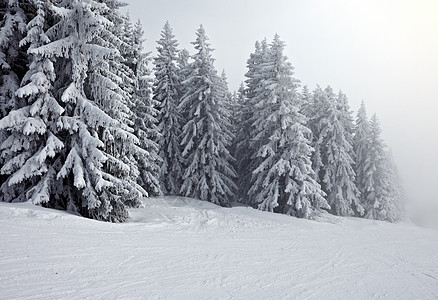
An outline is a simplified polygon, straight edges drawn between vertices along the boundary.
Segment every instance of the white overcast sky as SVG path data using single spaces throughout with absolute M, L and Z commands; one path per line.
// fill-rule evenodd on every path
M 384 139 L 390 145 L 408 190 L 415 200 L 421 203 L 438 203 L 438 0 L 242 0 L 163 0 L 157 1 L 125 0 L 129 5 L 127 9 L 133 21 L 140 19 L 144 26 L 146 42 L 145 51 L 154 51 L 164 24 L 168 19 L 181 46 L 193 53 L 191 42 L 195 39 L 195 30 L 203 23 L 212 46 L 218 71 L 225 69 L 231 89 L 235 90 L 244 79 L 247 58 L 254 48 L 254 41 L 266 38 L 270 41 L 276 32 L 287 43 L 286 52 L 295 69 L 295 76 L 312 89 L 318 84 L 322 86 L 331 85 L 335 91 L 342 89 L 348 96 L 352 109 L 357 110 L 361 100 L 365 100 L 369 115 L 376 112 L 381 121 Z

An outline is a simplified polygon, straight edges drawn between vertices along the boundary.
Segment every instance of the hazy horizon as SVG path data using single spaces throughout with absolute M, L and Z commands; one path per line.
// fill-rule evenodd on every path
M 347 94 L 355 116 L 361 101 L 365 101 L 369 118 L 375 112 L 381 122 L 384 139 L 392 151 L 411 200 L 426 211 L 432 205 L 438 208 L 438 173 L 438 137 L 435 113 L 438 109 L 438 18 L 438 1 L 431 0 L 409 1 L 380 1 L 322 0 L 300 1 L 275 0 L 269 1 L 203 1 L 199 0 L 177 1 L 167 0 L 151 3 L 138 0 L 129 0 L 127 9 L 133 21 L 140 19 L 145 29 L 145 51 L 155 52 L 156 44 L 165 22 L 168 20 L 181 47 L 194 52 L 191 43 L 195 38 L 195 30 L 203 23 L 213 48 L 216 68 L 220 72 L 225 69 L 231 90 L 236 90 L 245 77 L 246 61 L 253 50 L 255 41 L 267 38 L 269 43 L 276 32 L 287 43 L 286 52 L 295 69 L 295 77 L 312 90 L 318 85 L 324 87 L 329 85 L 336 91 L 341 90 Z

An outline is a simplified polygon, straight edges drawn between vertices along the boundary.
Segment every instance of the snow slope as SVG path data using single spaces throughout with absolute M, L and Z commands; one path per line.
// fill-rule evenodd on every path
M 350 218 L 324 217 L 319 222 L 296 219 L 291 217 L 267 213 L 244 207 L 221 208 L 212 204 L 191 199 L 162 197 L 149 200 L 145 208 L 131 211 L 132 223 L 112 224 L 85 219 L 65 212 L 49 210 L 26 203 L 20 204 L 0 203 L 0 299 L 233 299 L 438 299 L 438 231 L 419 228 L 408 224 L 393 224 Z

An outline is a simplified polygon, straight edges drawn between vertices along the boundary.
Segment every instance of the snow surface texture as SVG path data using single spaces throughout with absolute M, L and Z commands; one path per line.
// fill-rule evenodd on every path
M 131 210 L 132 222 L 123 224 L 106 223 L 82 218 L 65 212 L 45 209 L 28 203 L 12 204 L 0 203 L 0 299 L 254 299 L 438 299 L 438 231 L 419 228 L 409 224 L 395 224 L 352 218 L 341 218 L 328 215 L 315 222 L 261 211 L 245 207 L 222 208 L 210 203 L 186 198 L 161 197 L 149 199 L 145 208 Z

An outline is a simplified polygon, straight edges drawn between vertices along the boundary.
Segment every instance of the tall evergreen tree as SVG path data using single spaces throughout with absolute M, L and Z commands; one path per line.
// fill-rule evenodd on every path
M 369 188 L 367 191 L 367 196 L 364 200 L 364 205 L 366 213 L 365 218 L 376 219 L 381 205 L 380 200 L 386 200 L 384 198 L 389 197 L 389 192 L 385 189 L 386 181 L 386 177 L 381 167 L 384 162 L 384 150 L 385 146 L 383 141 L 381 138 L 381 131 L 379 122 L 376 115 L 374 114 L 371 119 L 370 125 L 369 146 L 369 169 L 368 167 Z
M 400 188 L 399 180 L 395 166 L 392 159 L 386 150 L 386 147 L 381 137 L 381 133 L 380 124 L 375 114 L 371 117 L 370 128 L 370 167 L 369 169 L 372 185 L 368 193 L 364 204 L 366 211 L 365 217 L 372 219 L 383 220 L 393 222 L 400 220 L 403 216 L 402 195 Z
M 247 193 L 249 189 L 251 175 L 248 167 L 250 159 L 249 154 L 249 131 L 246 118 L 250 112 L 247 106 L 247 101 L 245 85 L 242 82 L 239 88 L 235 95 L 236 112 L 234 118 L 235 137 L 233 143 L 232 141 L 233 146 L 231 150 L 232 154 L 235 159 L 235 169 L 237 173 L 237 178 L 236 182 L 238 187 L 236 195 L 238 200 L 243 203 L 248 202 L 247 197 L 248 199 Z
M 253 100 L 255 107 L 252 139 L 250 145 L 255 150 L 252 158 L 260 162 L 252 172 L 252 186 L 249 191 L 249 195 L 253 198 L 261 210 L 272 211 L 279 206 L 278 211 L 300 217 L 309 218 L 316 211 L 322 208 L 329 208 L 319 185 L 312 177 L 313 172 L 310 159 L 312 149 L 307 138 L 311 131 L 304 125 L 306 119 L 298 110 L 300 100 L 297 92 L 298 82 L 293 76 L 293 68 L 284 55 L 284 42 L 276 35 L 269 49 L 267 58 L 260 66 L 260 74 L 264 76 L 259 82 L 259 86 L 255 88 L 255 92 Z
M 23 77 L 27 70 L 27 59 L 26 46 L 20 46 L 20 42 L 26 34 L 28 20 L 32 19 L 36 10 L 33 2 L 29 0 L 9 0 L 0 2 L 0 119 L 6 116 L 11 109 L 15 108 L 19 108 L 26 103 L 18 103 L 19 99 L 16 97 L 15 92 L 19 87 Z M 4 130 L 0 130 L 0 146 L 7 137 L 8 133 Z M 0 175 L 0 185 L 4 183 L 7 177 Z M 4 164 L 4 159 L 0 156 L 0 166 Z
M 55 179 L 54 158 L 60 151 L 65 146 L 56 135 L 56 128 L 54 124 L 64 110 L 53 96 L 52 91 L 55 78 L 53 62 L 42 54 L 37 53 L 30 56 L 30 66 L 24 77 L 20 88 L 14 94 L 23 105 L 12 110 L 7 116 L 0 120 L 0 130 L 5 130 L 8 137 L 0 146 L 1 156 L 4 161 L 0 170 L 1 174 L 6 175 L 8 179 L 0 186 L 0 201 L 24 201 L 29 200 L 36 204 L 46 203 L 50 200 L 51 188 Z M 33 0 L 33 4 L 37 11 L 36 15 L 27 25 L 27 35 L 20 43 L 20 47 L 27 46 L 30 54 L 34 49 L 44 45 L 51 41 L 44 32 L 46 24 L 47 2 L 40 0 Z
M 181 93 L 181 85 L 177 63 L 178 53 L 177 48 L 178 44 L 168 22 L 166 22 L 157 46 L 158 56 L 154 59 L 155 67 L 155 79 L 153 91 L 154 98 L 159 104 L 158 126 L 161 134 L 161 138 L 159 143 L 160 151 L 160 156 L 163 160 L 161 167 L 161 175 L 162 189 L 164 193 L 174 195 L 179 195 L 183 170 L 182 163 L 180 143 L 181 131 L 181 122 L 182 118 L 178 109 Z
M 220 79 L 218 83 L 220 85 L 222 85 L 223 92 L 225 95 L 225 105 L 230 114 L 229 117 L 229 121 L 231 125 L 233 131 L 233 135 L 235 132 L 234 122 L 236 114 L 236 109 L 237 107 L 233 95 L 230 91 L 228 87 L 228 80 L 226 75 L 225 70 L 223 70 L 219 79 Z
M 74 0 L 48 4 L 57 22 L 45 33 L 52 42 L 30 50 L 31 54 L 56 60 L 55 71 L 58 75 L 54 85 L 56 90 L 55 97 L 64 110 L 64 114 L 57 119 L 53 125 L 65 146 L 59 155 L 55 157 L 56 183 L 50 189 L 51 193 L 48 206 L 61 207 L 79 211 L 83 215 L 102 220 L 124 221 L 128 216 L 124 201 L 121 197 L 124 193 L 121 189 L 132 187 L 123 173 L 118 170 L 128 173 L 130 169 L 123 160 L 114 156 L 105 149 L 108 136 L 108 128 L 121 135 L 124 133 L 127 138 L 126 150 L 131 151 L 135 138 L 127 129 L 125 124 L 112 117 L 108 111 L 102 111 L 104 106 L 108 109 L 125 109 L 117 97 L 117 82 L 108 72 L 97 78 L 93 70 L 104 70 L 105 62 L 117 57 L 117 51 L 100 39 L 113 25 L 107 17 L 111 9 L 105 4 L 91 0 L 85 1 Z M 55 191 L 62 191 L 62 196 L 56 195 Z M 138 197 L 143 194 L 137 189 Z M 116 166 L 116 172 L 109 166 Z
M 247 61 L 248 72 L 244 75 L 248 78 L 245 80 L 246 86 L 244 93 L 245 95 L 245 101 L 241 104 L 240 121 L 237 136 L 237 148 L 236 153 L 238 177 L 238 196 L 241 201 L 248 204 L 255 205 L 254 199 L 248 198 L 248 193 L 251 186 L 251 173 L 260 162 L 259 160 L 254 158 L 254 154 L 255 148 L 250 145 L 251 135 L 253 133 L 254 113 L 257 92 L 256 90 L 260 85 L 263 75 L 261 67 L 267 58 L 268 46 L 265 38 L 261 43 L 257 41 L 255 44 L 255 49 Z
M 224 96 L 222 112 L 222 117 L 226 120 L 225 122 L 228 126 L 233 138 L 229 144 L 228 149 L 232 157 L 234 158 L 234 154 L 236 148 L 233 142 L 234 142 L 236 137 L 237 131 L 237 116 L 238 106 L 233 95 L 230 91 L 228 87 L 228 80 L 224 69 L 221 74 L 218 78 L 217 84 L 219 92 Z M 233 166 L 234 170 L 235 163 L 235 159 L 233 159 Z
M 356 185 L 360 193 L 360 202 L 365 203 L 374 189 L 374 183 L 372 175 L 374 171 L 371 157 L 370 156 L 370 146 L 371 130 L 369 121 L 367 117 L 365 104 L 362 100 L 361 106 L 358 111 L 356 120 L 354 137 L 353 142 L 353 147 L 355 155 L 355 163 Z
M 231 164 L 232 158 L 229 152 L 228 147 L 232 139 L 232 134 L 229 128 L 224 110 L 224 100 L 225 96 L 218 84 L 219 79 L 213 64 L 213 59 L 211 55 L 211 49 L 204 29 L 201 25 L 196 33 L 197 37 L 194 43 L 197 53 L 192 56 L 193 61 L 190 65 L 190 73 L 188 77 L 183 83 L 187 89 L 180 104 L 184 116 L 187 116 L 187 121 L 184 125 L 182 134 L 183 158 L 186 169 L 183 175 L 183 183 L 181 189 L 181 193 L 186 196 L 196 197 L 200 199 L 227 206 L 233 198 L 235 186 L 233 179 L 236 175 Z
M 400 175 L 399 173 L 393 157 L 391 151 L 386 151 L 385 159 L 385 163 L 382 167 L 385 172 L 386 170 L 387 181 L 389 184 L 387 187 L 389 191 L 390 196 L 389 201 L 383 202 L 382 209 L 379 215 L 380 219 L 391 222 L 397 222 L 406 219 L 405 202 L 405 197 Z
M 309 119 L 309 126 L 313 133 L 313 145 L 315 149 L 312 159 L 313 167 L 315 171 L 316 179 L 321 185 L 327 197 L 332 213 L 343 216 L 351 216 L 356 214 L 363 215 L 363 209 L 359 201 L 359 192 L 355 184 L 355 174 L 353 169 L 354 157 L 352 142 L 352 119 L 350 114 L 346 98 L 341 92 L 337 97 L 329 86 L 324 90 L 318 87 L 314 92 L 314 98 L 310 110 L 312 114 Z
M 133 109 L 135 116 L 135 133 L 141 142 L 140 146 L 147 151 L 147 155 L 143 155 L 137 156 L 138 165 L 140 173 L 138 180 L 139 184 L 151 195 L 162 195 L 160 180 L 160 169 L 161 159 L 159 155 L 159 148 L 158 141 L 162 137 L 159 131 L 157 118 L 158 112 L 159 102 L 152 98 L 152 86 L 150 76 L 150 71 L 148 65 L 150 60 L 149 53 L 143 53 L 143 36 L 144 34 L 141 23 L 142 22 L 138 21 L 134 24 L 132 46 L 132 68 L 134 72 L 134 80 Z
M 114 126 L 108 125 L 99 133 L 99 137 L 104 143 L 104 152 L 108 158 L 104 165 L 104 171 L 119 179 L 111 191 L 113 199 L 117 199 L 117 204 L 113 209 L 121 209 L 120 214 L 125 214 L 124 206 L 138 207 L 142 204 L 141 199 L 148 194 L 141 186 L 137 185 L 137 178 L 139 174 L 136 157 L 147 155 L 146 151 L 137 145 L 141 142 L 134 134 L 132 105 L 131 101 L 132 87 L 132 71 L 124 64 L 124 60 L 119 49 L 123 50 L 130 46 L 125 43 L 122 29 L 125 19 L 118 8 L 125 6 L 120 0 L 103 0 L 102 3 L 106 4 L 107 8 L 101 15 L 111 22 L 111 26 L 103 27 L 99 33 L 91 42 L 108 49 L 113 49 L 112 55 L 105 60 L 92 61 L 93 67 L 88 71 L 84 86 L 86 95 L 104 112 L 111 118 L 118 121 Z
M 32 1 L 7 0 L 0 8 L 3 14 L 0 20 L 0 119 L 5 116 L 13 108 L 17 106 L 16 102 L 15 91 L 20 87 L 20 83 L 26 71 L 27 61 L 27 54 L 25 48 L 20 46 L 20 41 L 26 36 L 27 26 L 30 11 L 36 9 Z

